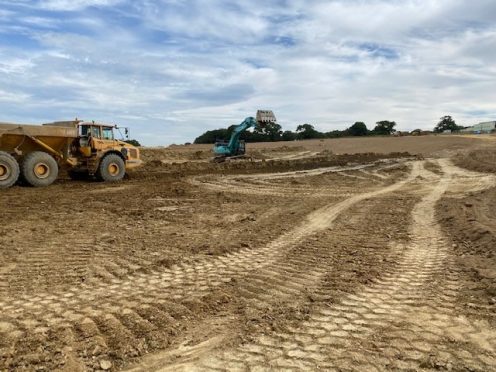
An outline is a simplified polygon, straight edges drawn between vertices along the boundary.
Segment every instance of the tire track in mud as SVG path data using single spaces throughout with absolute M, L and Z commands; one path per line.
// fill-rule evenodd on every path
M 447 244 L 434 215 L 436 202 L 444 195 L 453 184 L 461 191 L 467 192 L 467 187 L 487 187 L 494 184 L 494 177 L 466 172 L 445 161 L 439 161 L 445 175 L 438 177 L 427 171 L 421 171 L 421 176 L 430 183 L 435 182 L 412 212 L 411 241 L 407 246 L 403 257 L 397 265 L 372 284 L 344 297 L 337 305 L 317 306 L 308 320 L 295 327 L 288 327 L 287 331 L 258 337 L 255 341 L 236 348 L 220 351 L 212 356 L 204 350 L 196 350 L 198 360 L 190 364 L 179 363 L 164 369 L 203 370 L 209 369 L 235 370 L 280 368 L 289 370 L 298 369 L 352 370 L 375 371 L 387 369 L 400 370 L 415 370 L 419 368 L 489 370 L 496 368 L 496 332 L 485 322 L 470 321 L 456 312 L 454 301 L 457 291 L 457 280 L 456 273 L 451 272 L 439 287 L 430 287 L 430 281 L 444 273 L 450 265 Z M 432 359 L 433 352 L 438 359 Z
M 67 242 L 63 236 L 54 233 L 48 248 L 44 243 L 43 238 L 21 243 L 24 246 L 15 245 L 22 252 L 0 269 L 0 297 L 8 297 L 12 294 L 17 294 L 30 291 L 33 286 L 38 286 L 51 281 L 56 278 L 78 282 L 85 280 L 90 272 L 96 274 L 98 278 L 90 278 L 91 282 L 99 279 L 108 281 L 135 271 L 142 267 L 147 262 L 141 259 L 130 257 L 122 258 L 118 256 L 119 252 L 114 251 L 109 244 L 96 242 L 93 237 L 79 238 L 77 242 Z M 71 267 L 71 271 L 62 274 L 50 268 L 66 266 Z M 31 282 L 33 276 L 37 276 L 40 280 L 36 283 Z M 25 273 L 31 274 L 27 277 Z
M 73 243 L 69 246 L 66 241 L 61 241 L 55 236 L 51 242 L 53 247 L 58 247 L 55 253 L 35 238 L 31 241 L 22 243 L 22 249 L 17 244 L 15 248 L 23 252 L 0 270 L 0 295 L 3 296 L 14 292 L 19 293 L 25 291 L 30 284 L 26 282 L 23 273 L 30 273 L 39 274 L 41 280 L 48 280 L 48 276 L 57 276 L 57 273 L 51 272 L 47 269 L 55 265 L 69 265 L 75 269 L 70 273 L 71 277 L 83 277 L 87 269 L 88 261 L 95 255 L 91 240 Z M 18 230 L 23 228 L 17 225 Z
M 336 204 L 328 205 L 311 213 L 303 224 L 259 249 L 246 249 L 220 257 L 189 264 L 177 265 L 170 269 L 134 275 L 124 280 L 111 279 L 109 284 L 93 285 L 84 284 L 62 292 L 43 293 L 12 299 L 1 299 L 0 308 L 0 358 L 9 346 L 29 336 L 35 336 L 42 344 L 54 334 L 66 334 L 68 339 L 80 338 L 93 340 L 102 350 L 117 348 L 119 336 L 131 339 L 136 347 L 146 348 L 139 334 L 158 332 L 160 322 L 171 322 L 170 306 L 182 300 L 189 300 L 207 295 L 214 289 L 234 279 L 245 282 L 239 286 L 245 297 L 258 301 L 262 307 L 266 301 L 293 296 L 306 288 L 319 282 L 325 271 L 322 264 L 325 260 L 311 247 L 289 253 L 289 249 L 309 236 L 331 226 L 338 215 L 360 201 L 395 191 L 414 179 L 418 173 L 419 165 L 415 163 L 412 171 L 407 178 L 385 188 L 353 196 Z M 287 281 L 289 275 L 295 280 Z
M 270 195 L 280 197 L 293 198 L 296 191 L 299 196 L 316 198 L 336 196 L 345 197 L 357 194 L 354 190 L 356 185 L 351 186 L 342 190 L 337 190 L 331 187 L 319 187 L 313 186 L 311 189 L 307 186 L 292 185 L 290 186 L 275 183 L 270 181 L 278 180 L 291 179 L 328 174 L 335 174 L 344 177 L 349 177 L 375 183 L 379 185 L 384 185 L 384 181 L 390 177 L 379 172 L 404 165 L 404 160 L 395 160 L 395 164 L 389 164 L 393 161 L 389 159 L 367 164 L 348 166 L 336 166 L 303 171 L 297 171 L 263 174 L 247 175 L 225 176 L 217 180 L 206 180 L 201 177 L 194 177 L 189 181 L 194 185 L 209 189 L 213 191 L 220 191 L 238 193 L 250 195 Z M 362 172 L 365 176 L 359 176 L 355 174 L 349 174 L 346 172 Z M 369 172 L 365 169 L 376 168 Z
M 272 157 L 268 158 L 271 160 L 295 160 L 311 158 L 319 154 L 319 152 L 306 151 L 302 151 L 294 154 Z

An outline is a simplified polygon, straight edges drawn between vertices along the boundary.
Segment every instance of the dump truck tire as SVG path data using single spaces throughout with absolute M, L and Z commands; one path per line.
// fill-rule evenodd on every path
M 56 180 L 58 176 L 58 165 L 55 159 L 47 153 L 38 151 L 27 154 L 23 161 L 22 160 L 21 171 L 23 181 L 29 185 L 35 187 L 43 187 L 48 186 Z
M 96 176 L 98 180 L 108 182 L 116 182 L 121 181 L 124 177 L 126 172 L 124 160 L 118 155 L 114 154 L 107 155 L 101 160 Z
M 14 185 L 17 181 L 19 177 L 20 171 L 19 165 L 16 159 L 6 152 L 0 151 L 0 189 L 5 189 L 10 187 Z

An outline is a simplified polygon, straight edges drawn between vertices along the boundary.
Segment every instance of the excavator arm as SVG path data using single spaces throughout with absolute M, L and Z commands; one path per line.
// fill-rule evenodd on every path
M 240 149 L 240 137 L 242 133 L 248 129 L 257 125 L 256 119 L 252 117 L 248 117 L 240 124 L 234 127 L 234 129 L 228 142 L 216 142 L 214 148 L 214 152 L 216 156 L 226 157 L 240 155 L 238 150 Z
M 232 134 L 229 142 L 228 145 L 229 150 L 235 153 L 236 151 L 239 147 L 239 139 L 242 133 L 248 129 L 254 127 L 256 127 L 257 123 L 257 121 L 252 117 L 247 117 L 242 123 L 235 127 Z
M 241 134 L 248 129 L 253 127 L 266 125 L 267 123 L 276 121 L 274 114 L 270 111 L 263 111 L 259 110 L 257 113 L 257 118 L 252 117 L 248 117 L 240 124 L 234 127 L 234 129 L 228 142 L 221 141 L 215 143 L 214 152 L 217 160 L 235 156 L 241 156 L 245 153 L 244 144 L 240 139 Z

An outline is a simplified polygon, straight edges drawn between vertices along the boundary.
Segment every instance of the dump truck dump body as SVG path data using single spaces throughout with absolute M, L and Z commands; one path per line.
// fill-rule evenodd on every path
M 68 151 L 71 144 L 78 136 L 77 127 L 67 127 L 27 125 L 0 123 L 0 150 L 10 153 L 15 153 L 21 155 L 28 152 L 33 151 L 40 147 L 39 142 L 27 140 L 26 137 L 37 139 L 62 155 L 68 155 Z

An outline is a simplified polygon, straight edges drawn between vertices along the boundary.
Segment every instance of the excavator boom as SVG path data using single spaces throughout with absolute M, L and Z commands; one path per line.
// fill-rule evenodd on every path
M 240 141 L 240 137 L 243 132 L 250 128 L 259 126 L 263 127 L 269 123 L 276 123 L 276 118 L 272 111 L 268 110 L 258 110 L 257 113 L 256 118 L 252 117 L 248 117 L 240 124 L 234 127 L 234 129 L 228 142 L 222 141 L 217 141 L 214 146 L 215 161 L 222 161 L 227 158 L 240 156 L 244 156 L 245 152 L 245 146 L 243 141 Z

